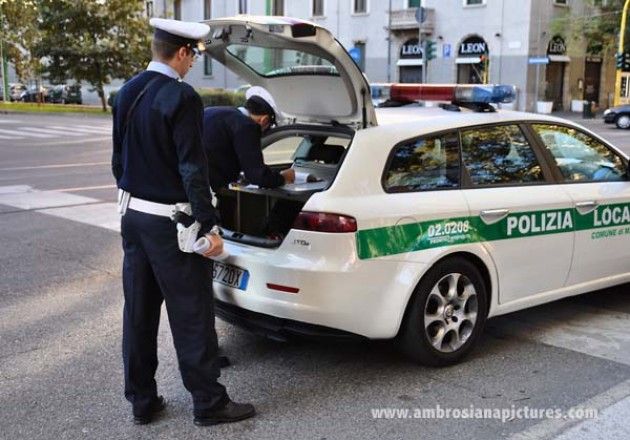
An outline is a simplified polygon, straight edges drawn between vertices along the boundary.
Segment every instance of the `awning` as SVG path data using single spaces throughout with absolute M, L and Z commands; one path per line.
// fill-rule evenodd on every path
M 548 55 L 549 61 L 552 62 L 567 62 L 567 63 L 571 61 L 570 57 L 566 55 Z
M 423 59 L 419 58 L 414 59 L 413 58 L 409 59 L 400 59 L 396 62 L 397 66 L 422 66 L 423 64 Z
M 455 59 L 456 64 L 477 64 L 481 62 L 481 57 L 459 57 Z

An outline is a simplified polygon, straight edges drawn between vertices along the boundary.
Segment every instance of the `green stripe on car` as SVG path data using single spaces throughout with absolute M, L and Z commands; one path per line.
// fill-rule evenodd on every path
M 355 233 L 359 259 L 365 259 L 455 245 L 528 237 L 610 227 L 630 225 L 630 203 L 617 204 L 603 205 L 587 214 L 580 214 L 576 208 L 512 213 L 495 223 L 487 224 L 478 216 L 438 219 L 415 223 L 362 230 Z

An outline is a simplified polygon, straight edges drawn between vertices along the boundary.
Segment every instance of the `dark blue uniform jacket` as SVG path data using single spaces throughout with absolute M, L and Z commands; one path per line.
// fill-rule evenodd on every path
M 209 107 L 204 110 L 203 135 L 203 143 L 209 163 L 210 183 L 214 191 L 227 187 L 229 183 L 237 181 L 241 170 L 249 182 L 262 187 L 273 188 L 278 187 L 284 184 L 284 179 L 280 173 L 265 165 L 261 147 L 261 135 L 260 126 L 249 117 L 236 108 L 230 107 Z
M 218 220 L 216 211 L 212 205 L 209 187 L 207 163 L 201 141 L 203 107 L 200 98 L 191 86 L 157 72 L 145 71 L 128 81 L 117 94 L 113 110 L 113 145 L 112 168 L 118 187 L 128 191 L 134 197 L 165 204 L 191 202 L 194 217 L 202 224 L 201 233 L 207 232 Z M 126 137 L 127 114 L 136 97 L 152 79 L 157 77 L 156 81 L 152 83 L 138 103 L 132 115 Z

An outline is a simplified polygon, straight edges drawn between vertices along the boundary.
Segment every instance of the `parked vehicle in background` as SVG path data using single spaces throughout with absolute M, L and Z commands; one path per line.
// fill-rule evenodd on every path
M 625 104 L 627 105 L 622 105 L 605 110 L 603 117 L 605 123 L 614 123 L 617 127 L 622 129 L 626 129 L 630 128 L 630 104 Z
M 49 91 L 48 96 L 48 101 L 52 103 L 69 104 L 82 104 L 82 95 L 81 88 L 80 84 L 66 85 L 68 84 L 61 84 L 53 86 Z
M 19 101 L 23 92 L 26 90 L 26 86 L 24 84 L 20 83 L 12 83 L 8 86 L 10 87 L 9 96 L 9 100 L 12 101 Z
M 20 94 L 20 101 L 25 102 L 47 102 L 48 89 L 42 86 L 30 86 Z

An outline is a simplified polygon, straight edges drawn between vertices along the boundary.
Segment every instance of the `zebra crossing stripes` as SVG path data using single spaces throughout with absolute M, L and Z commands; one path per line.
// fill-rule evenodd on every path
M 46 139 L 50 137 L 49 135 L 45 135 L 40 133 L 27 133 L 20 130 L 0 129 L 0 135 L 5 134 L 11 136 L 18 136 L 18 138 L 24 138 L 25 136 L 29 137 L 42 138 Z
M 5 140 L 9 140 L 22 139 L 22 137 L 14 136 L 0 135 L 0 139 Z
M 111 132 L 112 130 L 112 128 L 110 127 L 104 126 L 100 126 L 80 125 L 73 125 L 73 127 L 88 129 L 102 130 L 107 132 Z
M 44 134 L 52 135 L 77 136 L 82 136 L 82 134 L 80 133 L 69 132 L 67 131 L 63 132 L 58 130 L 49 129 L 37 127 L 25 127 L 21 128 L 22 131 L 39 133 Z
M 57 125 L 8 127 L 3 125 L 0 129 L 0 140 L 42 139 L 47 139 L 71 137 L 84 138 L 87 136 L 96 136 L 100 137 L 111 136 L 112 131 L 111 126 L 80 124 L 82 125 L 76 125 Z
M 101 134 L 107 134 L 111 133 L 111 129 L 104 127 L 82 128 L 84 127 L 72 126 L 67 127 L 61 126 L 49 126 L 49 128 L 57 130 L 63 130 L 67 132 L 74 132 L 92 134 L 96 133 Z

